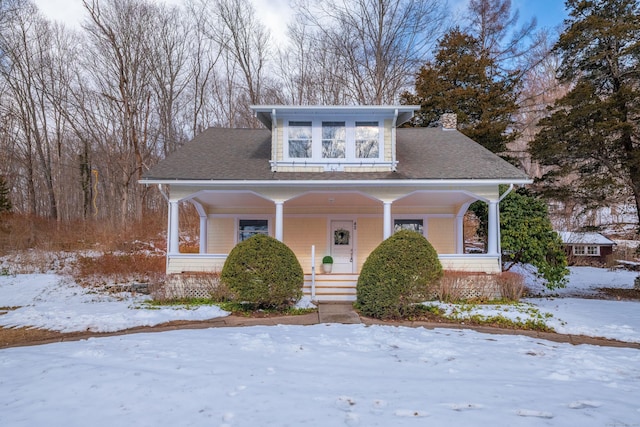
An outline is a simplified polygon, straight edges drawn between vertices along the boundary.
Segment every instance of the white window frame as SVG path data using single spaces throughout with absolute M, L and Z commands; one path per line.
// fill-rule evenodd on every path
M 235 234 L 236 244 L 242 241 L 240 237 L 240 221 L 267 221 L 267 232 L 261 234 L 265 234 L 271 236 L 273 231 L 271 230 L 272 224 L 272 219 L 268 217 L 260 216 L 240 216 L 242 217 L 237 217 L 235 222 L 236 227 Z
M 309 117 L 305 116 L 284 118 L 283 143 L 283 161 L 294 164 L 303 164 L 307 165 L 322 164 L 360 165 L 369 164 L 387 163 L 384 158 L 385 148 L 385 126 L 383 117 L 373 116 L 351 116 L 339 117 L 324 115 Z M 322 157 L 322 122 L 345 122 L 345 158 L 326 158 Z M 312 158 L 298 158 L 289 156 L 289 122 L 308 122 L 312 122 Z M 360 158 L 356 157 L 355 141 L 355 134 L 356 122 L 377 122 L 379 131 L 378 134 L 378 156 L 371 158 Z
M 600 245 L 572 245 L 572 251 L 573 255 L 578 256 L 593 256 L 595 257 L 600 256 Z
M 427 230 L 428 226 L 428 217 L 424 215 L 401 214 L 392 216 L 392 231 L 395 235 L 396 231 L 395 228 L 395 224 L 396 220 L 411 220 L 422 221 L 423 226 L 422 227 L 422 235 L 426 238 L 428 238 L 428 234 Z

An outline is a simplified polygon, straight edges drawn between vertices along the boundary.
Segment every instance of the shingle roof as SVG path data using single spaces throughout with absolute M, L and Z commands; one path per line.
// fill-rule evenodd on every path
M 615 245 L 615 242 L 614 242 L 603 235 L 599 233 L 595 232 L 578 232 L 560 231 L 558 232 L 564 244 L 574 244 L 597 245 Z
M 272 172 L 269 163 L 271 156 L 271 132 L 265 129 L 243 129 L 209 128 L 145 173 L 143 179 L 150 180 L 346 180 L 401 179 L 472 179 L 527 180 L 526 174 L 457 131 L 434 128 L 397 128 L 397 156 L 398 164 L 396 172 L 357 173 L 345 172 L 302 173 L 298 172 Z

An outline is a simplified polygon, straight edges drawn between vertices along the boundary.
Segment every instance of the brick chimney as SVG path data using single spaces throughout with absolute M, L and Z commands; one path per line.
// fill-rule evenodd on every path
M 455 113 L 445 113 L 441 115 L 440 119 L 440 123 L 442 127 L 443 130 L 456 130 L 457 128 L 457 114 Z

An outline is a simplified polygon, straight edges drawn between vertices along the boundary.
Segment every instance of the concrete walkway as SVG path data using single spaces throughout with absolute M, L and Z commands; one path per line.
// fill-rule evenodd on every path
M 2 346 L 0 348 L 37 345 L 59 342 L 74 341 L 96 337 L 118 336 L 128 334 L 159 332 L 187 329 L 203 329 L 215 327 L 233 327 L 289 325 L 311 325 L 329 323 L 376 325 L 414 327 L 422 327 L 428 329 L 434 329 L 439 328 L 473 330 L 482 333 L 498 335 L 520 335 L 562 343 L 567 343 L 575 345 L 592 345 L 629 348 L 640 350 L 640 343 L 633 343 L 603 338 L 513 329 L 507 329 L 485 326 L 462 325 L 457 323 L 449 323 L 414 321 L 383 321 L 376 319 L 359 316 L 354 310 L 351 303 L 323 303 L 318 306 L 318 311 L 302 315 L 269 317 L 247 317 L 234 315 L 203 321 L 175 321 L 163 325 L 148 327 L 138 327 L 111 333 L 94 333 L 90 332 L 62 333 L 56 338 L 38 341 L 33 341 Z
M 333 303 L 319 303 L 318 308 L 319 322 L 322 323 L 361 324 L 360 318 L 353 308 L 353 304 L 350 302 L 335 302 Z

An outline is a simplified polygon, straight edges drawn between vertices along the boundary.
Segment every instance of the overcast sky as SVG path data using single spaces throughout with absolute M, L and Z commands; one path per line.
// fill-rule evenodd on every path
M 521 24 L 535 16 L 538 21 L 538 28 L 545 27 L 553 28 L 562 23 L 563 19 L 567 16 L 564 10 L 564 0 L 512 0 L 512 7 L 519 10 Z M 276 40 L 284 40 L 287 23 L 292 14 L 289 4 L 289 0 L 251 0 L 255 7 L 258 16 L 262 18 Z M 79 27 L 85 15 L 81 0 L 33 0 L 46 17 L 63 22 L 68 25 Z M 468 0 L 448 0 L 453 12 L 461 13 L 465 8 Z M 169 4 L 180 4 L 182 0 L 154 0 L 160 2 L 164 1 Z

